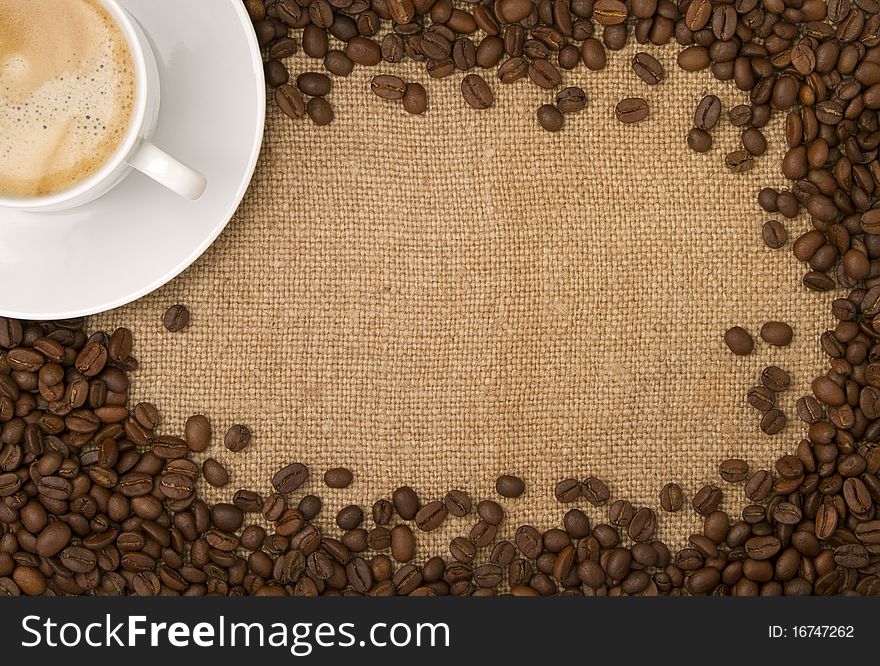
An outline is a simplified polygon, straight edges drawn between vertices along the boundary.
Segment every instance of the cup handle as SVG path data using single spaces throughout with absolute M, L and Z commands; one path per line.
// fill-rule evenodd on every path
M 151 143 L 143 141 L 128 162 L 131 166 L 187 200 L 196 200 L 202 195 L 207 185 L 207 179 L 200 173 L 180 162 Z

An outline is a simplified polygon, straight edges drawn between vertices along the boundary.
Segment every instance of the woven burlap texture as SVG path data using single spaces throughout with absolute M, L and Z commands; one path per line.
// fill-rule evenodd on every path
M 794 448 L 803 431 L 793 405 L 823 365 L 816 338 L 829 324 L 828 297 L 807 292 L 799 283 L 803 270 L 787 249 L 773 252 L 761 244 L 760 227 L 768 217 L 754 202 L 760 187 L 786 185 L 778 169 L 783 148 L 780 117 L 766 129 L 771 148 L 750 174 L 733 175 L 723 165 L 724 154 L 739 147 L 739 133 L 722 119 L 709 154 L 697 155 L 685 146 L 695 106 L 706 91 L 720 95 L 726 111 L 746 95 L 706 74 L 686 74 L 675 67 L 677 48 L 648 46 L 611 53 L 606 71 L 565 73 L 565 85 L 582 85 L 590 99 L 586 110 L 567 117 L 564 131 L 553 135 L 538 128 L 534 111 L 554 97 L 525 80 L 505 87 L 487 72 L 497 103 L 488 111 L 473 111 L 460 96 L 461 73 L 436 82 L 418 64 L 382 65 L 333 82 L 334 124 L 324 128 L 286 118 L 270 104 L 263 153 L 248 196 L 222 236 L 196 264 L 171 283 L 140 301 L 94 319 L 99 327 L 129 326 L 136 335 L 136 396 L 160 405 L 166 432 L 180 433 L 187 414 L 203 412 L 211 418 L 216 436 L 209 454 L 230 467 L 233 481 L 224 490 L 205 489 L 209 498 L 229 498 L 238 487 L 268 492 L 273 471 L 294 460 L 308 464 L 312 478 L 290 501 L 312 491 L 326 500 L 322 523 L 330 529 L 335 511 L 349 503 L 369 504 L 407 482 L 426 500 L 440 498 L 452 487 L 495 500 L 494 479 L 501 473 L 518 473 L 528 484 L 523 498 L 503 501 L 510 514 L 502 533 L 522 522 L 545 528 L 559 524 L 565 508 L 553 498 L 553 485 L 562 478 L 596 475 L 608 482 L 614 496 L 657 509 L 663 538 L 680 545 L 699 521 L 691 509 L 668 515 L 659 510 L 658 493 L 665 481 L 678 481 L 689 496 L 706 481 L 725 487 L 725 507 L 740 510 L 742 491 L 719 480 L 717 463 L 729 456 L 743 457 L 757 470 Z M 744 395 L 771 362 L 791 372 L 794 387 L 780 398 L 790 425 L 775 438 L 762 434 Z M 427 115 L 415 117 L 370 93 L 369 79 L 377 73 L 394 73 L 426 84 L 431 100 Z M 781 350 L 760 342 L 747 358 L 734 357 L 722 344 L 723 330 L 738 323 L 754 333 L 769 319 L 788 320 L 795 329 L 795 343 Z M 656 54 L 668 71 L 666 81 L 652 88 L 635 77 L 629 63 L 638 49 Z M 448 540 L 476 522 L 472 514 L 420 539 L 420 558 L 447 553 Z M 635 94 L 650 101 L 651 117 L 632 127 L 614 117 L 616 101 Z M 222 446 L 222 436 L 232 423 L 247 423 L 255 433 L 249 449 L 234 455 Z M 180 301 L 192 308 L 192 325 L 174 335 L 160 325 L 165 308 Z M 356 482 L 347 490 L 328 490 L 321 480 L 326 468 L 350 466 Z M 321 65 L 300 57 L 290 60 L 292 75 Z M 807 229 L 807 219 L 784 221 L 792 237 Z M 607 513 L 580 502 L 596 521 Z

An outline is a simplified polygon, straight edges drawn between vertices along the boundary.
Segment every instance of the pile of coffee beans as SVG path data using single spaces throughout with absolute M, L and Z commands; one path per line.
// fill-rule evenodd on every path
M 351 504 L 337 512 L 332 535 L 317 525 L 322 499 L 300 491 L 311 475 L 308 466 L 294 460 L 271 477 L 272 494 L 239 488 L 228 502 L 209 504 L 198 497 L 201 479 L 215 488 L 229 485 L 229 472 L 212 457 L 199 464 L 192 456 L 210 449 L 212 438 L 211 420 L 199 413 L 186 420 L 183 436 L 161 433 L 161 413 L 152 403 L 129 404 L 129 373 L 138 367 L 129 330 L 86 333 L 83 321 L 25 322 L 0 317 L 0 595 L 471 595 L 657 595 L 696 594 L 880 594 L 880 389 L 872 384 L 880 364 L 868 361 L 870 340 L 855 321 L 865 299 L 852 295 L 834 311 L 848 314 L 824 339 L 833 361 L 860 368 L 839 386 L 837 369 L 813 382 L 816 397 L 803 397 L 798 410 L 810 428 L 794 453 L 780 457 L 773 470 L 750 471 L 746 461 L 731 458 L 720 463 L 719 475 L 726 483 L 743 484 L 750 502 L 737 518 L 719 510 L 723 490 L 710 482 L 694 493 L 690 505 L 704 518 L 701 532 L 690 535 L 688 546 L 675 553 L 655 537 L 658 521 L 655 510 L 612 497 L 611 488 L 596 476 L 560 480 L 553 492 L 559 503 L 607 507 L 607 521 L 595 523 L 577 506 L 564 511 L 559 526 L 541 531 L 530 524 L 507 528 L 505 507 L 491 498 L 478 501 L 456 488 L 443 497 L 424 500 L 409 486 L 400 487 L 367 509 Z M 421 554 L 417 535 L 441 528 L 448 516 L 473 517 L 471 530 L 450 540 L 448 556 Z M 520 477 L 503 473 L 494 484 L 500 498 L 518 498 L 528 490 Z M 243 453 L 252 439 L 248 427 L 233 424 L 223 438 L 227 449 Z M 658 497 L 664 511 L 680 511 L 686 498 L 679 484 L 667 483 Z M 326 470 L 322 479 L 329 488 L 348 488 L 354 481 L 353 471 L 340 466 Z M 783 390 L 788 376 L 771 365 L 761 376 L 764 387 Z

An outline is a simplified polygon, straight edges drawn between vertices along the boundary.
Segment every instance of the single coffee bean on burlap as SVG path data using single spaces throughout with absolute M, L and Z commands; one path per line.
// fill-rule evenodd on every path
M 178 332 L 183 330 L 189 324 L 190 318 L 190 312 L 185 306 L 178 304 L 168 308 L 163 318 L 163 324 L 166 329 L 171 332 Z
M 741 356 L 748 355 L 754 349 L 754 341 L 751 335 L 743 328 L 739 326 L 734 326 L 727 330 L 724 335 L 724 342 L 733 353 Z
M 721 111 L 721 103 L 719 98 L 714 95 L 706 95 L 698 103 L 694 113 L 694 126 L 698 129 L 705 131 L 712 130 L 716 125 L 719 119 Z
M 233 452 L 239 452 L 245 449 L 251 441 L 251 433 L 248 427 L 237 423 L 229 428 L 224 438 L 224 444 L 226 448 Z
M 406 84 L 403 80 L 396 76 L 390 75 L 376 75 L 371 81 L 370 87 L 372 92 L 383 99 L 390 100 L 398 100 L 403 99 L 406 91 Z
M 712 136 L 706 131 L 695 127 L 690 130 L 687 135 L 687 142 L 689 147 L 694 151 L 698 153 L 704 153 L 710 150 L 712 146 Z
M 504 474 L 498 477 L 495 484 L 496 491 L 503 497 L 512 498 L 520 497 L 525 491 L 525 484 L 523 480 L 516 476 Z
M 670 482 L 661 489 L 659 497 L 661 508 L 668 512 L 677 512 L 682 508 L 684 500 L 682 489 L 678 484 Z
M 767 247 L 774 249 L 778 249 L 784 246 L 788 239 L 787 231 L 783 225 L 778 220 L 769 220 L 762 226 L 762 238 Z
M 665 77 L 665 70 L 660 62 L 648 53 L 640 52 L 635 54 L 631 63 L 634 71 L 641 80 L 650 85 L 656 85 L 663 81 Z
M 778 366 L 772 365 L 765 368 L 761 374 L 761 381 L 764 386 L 774 392 L 780 392 L 784 391 L 790 386 L 791 380 L 789 374 Z
M 550 132 L 558 132 L 563 128 L 565 120 L 562 112 L 555 106 L 551 104 L 545 104 L 537 109 L 537 119 L 542 128 Z
M 579 111 L 586 107 L 587 100 L 586 93 L 580 87 L 568 87 L 556 94 L 556 105 L 559 110 L 564 113 L 571 113 Z
M 647 101 L 641 98 L 626 98 L 618 102 L 615 111 L 617 119 L 623 123 L 629 124 L 638 122 L 646 118 L 649 113 L 649 107 Z
M 410 82 L 406 86 L 403 98 L 403 106 L 406 111 L 411 114 L 418 115 L 423 114 L 427 110 L 428 100 L 427 91 L 421 84 L 414 82 Z
M 790 325 L 784 322 L 774 321 L 768 321 L 762 327 L 760 331 L 761 338 L 770 344 L 777 346 L 786 346 L 791 343 L 793 336 L 793 331 Z
M 473 109 L 484 110 L 492 106 L 494 100 L 494 96 L 491 89 L 483 78 L 477 74 L 470 74 L 462 80 L 461 87 L 461 91 L 465 100 Z

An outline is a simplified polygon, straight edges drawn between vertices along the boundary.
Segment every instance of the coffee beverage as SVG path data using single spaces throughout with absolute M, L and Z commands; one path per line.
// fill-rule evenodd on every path
M 66 0 L 62 3 L 51 0 L 0 0 L 0 196 L 19 197 L 39 197 L 61 192 L 88 178 L 109 160 L 122 143 L 130 123 L 136 96 L 135 66 L 126 38 L 110 14 L 98 0 Z

